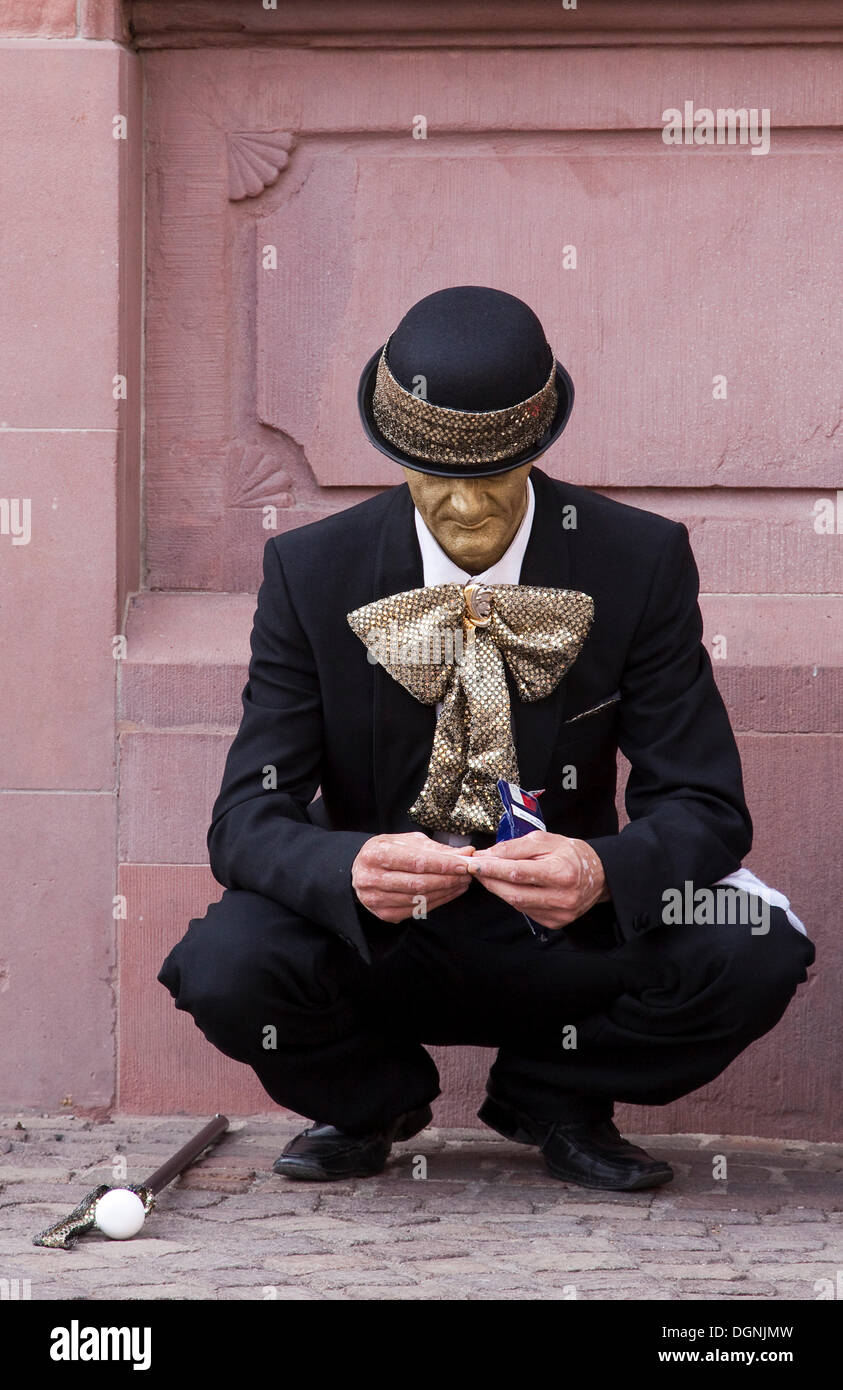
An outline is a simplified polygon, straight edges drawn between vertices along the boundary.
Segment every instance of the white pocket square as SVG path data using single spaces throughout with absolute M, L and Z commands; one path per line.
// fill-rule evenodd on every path
M 566 723 L 572 723 L 581 720 L 602 710 L 612 704 L 620 701 L 621 696 L 619 690 L 597 704 L 564 721 Z

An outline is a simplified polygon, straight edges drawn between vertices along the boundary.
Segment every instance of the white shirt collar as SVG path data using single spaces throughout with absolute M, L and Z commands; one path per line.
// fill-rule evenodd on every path
M 424 583 L 426 587 L 439 584 L 456 582 L 464 585 L 472 579 L 488 583 L 519 583 L 522 564 L 532 527 L 535 508 L 535 499 L 531 478 L 527 477 L 527 506 L 519 528 L 508 548 L 500 559 L 480 574 L 473 576 L 458 567 L 444 552 L 417 509 L 415 509 L 415 524 L 423 563 Z

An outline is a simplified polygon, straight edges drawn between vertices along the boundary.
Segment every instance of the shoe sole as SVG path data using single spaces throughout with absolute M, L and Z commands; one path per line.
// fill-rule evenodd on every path
M 590 1182 L 563 1171 L 556 1170 L 545 1160 L 548 1172 L 556 1179 L 568 1184 L 593 1190 L 628 1191 L 637 1191 L 664 1185 L 673 1180 L 674 1174 L 672 1168 L 648 1174 L 643 1174 L 634 1180 L 624 1183 L 598 1182 Z
M 340 1182 L 348 1180 L 376 1176 L 383 1171 L 383 1167 L 375 1169 L 359 1169 L 338 1173 L 327 1172 L 322 1168 L 309 1164 L 305 1161 L 288 1158 L 273 1166 L 273 1172 L 284 1177 L 299 1181 L 334 1182 Z

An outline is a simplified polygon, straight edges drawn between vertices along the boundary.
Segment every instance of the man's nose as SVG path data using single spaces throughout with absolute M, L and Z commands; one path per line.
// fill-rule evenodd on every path
M 481 521 L 484 513 L 483 499 L 478 497 L 473 491 L 466 487 L 457 487 L 453 489 L 451 496 L 451 509 L 455 518 L 463 522 L 471 524 Z

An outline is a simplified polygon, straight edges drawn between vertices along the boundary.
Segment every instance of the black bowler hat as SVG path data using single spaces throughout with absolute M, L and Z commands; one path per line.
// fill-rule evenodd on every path
M 505 292 L 480 286 L 457 286 L 429 294 L 410 309 L 384 345 L 367 362 L 359 382 L 358 405 L 365 432 L 376 448 L 398 463 L 414 470 L 441 476 L 484 476 L 511 470 L 540 456 L 564 430 L 572 408 L 575 388 L 567 371 L 554 357 L 537 316 L 523 301 Z

